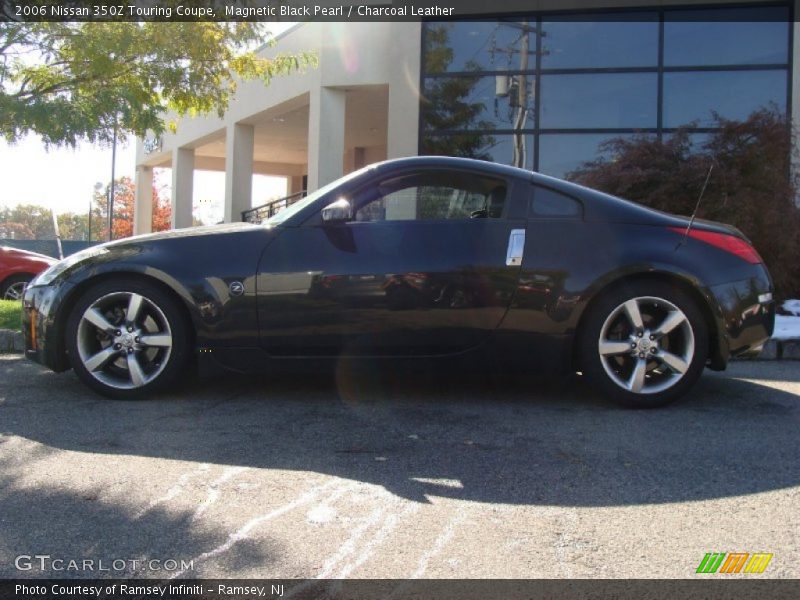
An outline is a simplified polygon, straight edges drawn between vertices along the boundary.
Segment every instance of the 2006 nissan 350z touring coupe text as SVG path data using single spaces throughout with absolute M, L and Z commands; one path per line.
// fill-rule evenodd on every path
M 389 364 L 401 358 L 474 360 L 475 369 L 579 370 L 600 389 L 624 405 L 639 407 L 661 406 L 687 393 L 705 368 L 724 370 L 730 357 L 757 353 L 772 333 L 775 310 L 770 276 L 755 249 L 739 231 L 727 225 L 670 215 L 544 175 L 482 161 L 439 157 L 417 157 L 384 162 L 364 168 L 320 189 L 259 224 L 238 223 L 144 235 L 95 246 L 57 263 L 32 281 L 24 293 L 24 327 L 28 357 L 58 372 L 71 367 L 91 389 L 114 398 L 142 398 L 174 382 L 191 361 L 208 361 L 236 372 L 261 371 L 291 359 L 330 359 L 346 356 L 380 359 Z

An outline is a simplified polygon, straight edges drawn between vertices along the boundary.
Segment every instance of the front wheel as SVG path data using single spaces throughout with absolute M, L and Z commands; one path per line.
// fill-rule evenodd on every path
M 68 351 L 71 364 L 79 378 L 92 389 L 108 397 L 120 399 L 140 398 L 163 388 L 174 381 L 186 365 L 190 348 L 188 327 L 178 304 L 171 296 L 152 284 L 132 279 L 105 282 L 91 288 L 79 299 L 70 315 L 66 329 Z
M 581 336 L 581 362 L 586 376 L 613 399 L 626 406 L 648 408 L 663 406 L 683 396 L 698 379 L 705 365 L 708 354 L 708 329 L 702 314 L 693 299 L 681 290 L 662 282 L 643 282 L 619 288 L 606 295 L 592 308 Z

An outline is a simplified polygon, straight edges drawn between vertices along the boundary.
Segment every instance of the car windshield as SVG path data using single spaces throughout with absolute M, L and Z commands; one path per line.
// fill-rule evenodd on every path
M 321 197 L 327 194 L 339 186 L 357 177 L 373 168 L 373 166 L 368 166 L 348 174 L 324 186 L 313 192 L 301 200 L 287 207 L 271 217 L 262 221 L 262 225 L 275 226 L 283 223 L 290 218 L 303 210 Z

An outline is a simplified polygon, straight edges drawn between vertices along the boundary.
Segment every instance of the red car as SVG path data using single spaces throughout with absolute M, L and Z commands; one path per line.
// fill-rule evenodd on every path
M 0 246 L 0 299 L 9 300 L 21 300 L 25 285 L 38 274 L 58 261 L 46 255 L 4 246 Z

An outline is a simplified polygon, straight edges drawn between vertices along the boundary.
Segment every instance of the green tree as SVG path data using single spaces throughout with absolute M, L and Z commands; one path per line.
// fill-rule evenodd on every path
M 88 22 L 82 23 L 0 22 L 0 134 L 11 143 L 27 133 L 38 133 L 47 144 L 75 145 L 78 141 L 109 142 L 116 124 L 122 137 L 129 133 L 143 138 L 150 131 L 158 135 L 175 125 L 164 121 L 165 112 L 171 111 L 178 116 L 210 113 L 223 114 L 241 80 L 259 80 L 268 83 L 272 77 L 315 64 L 314 54 L 279 54 L 271 58 L 263 58 L 255 50 L 269 36 L 261 23 L 195 22 Z
M 27 239 L 55 239 L 55 234 L 53 226 L 51 209 L 38 205 L 26 204 L 13 207 L 4 207 L 0 212 L 0 238 Z M 69 212 L 57 214 L 60 234 L 63 240 L 86 240 L 88 232 L 88 214 L 76 214 Z M 92 237 L 98 240 L 96 232 Z M 93 222 L 98 223 L 96 215 Z
M 484 102 L 470 102 L 470 96 L 480 81 L 480 76 L 432 78 L 427 80 L 421 107 L 425 124 L 429 131 L 423 142 L 425 154 L 465 157 L 492 161 L 490 150 L 498 143 L 493 136 L 477 131 L 494 127 L 492 123 L 481 118 L 486 108 Z M 451 24 L 428 25 L 424 39 L 426 63 L 426 70 L 430 72 L 446 72 L 454 57 L 450 37 Z M 465 130 L 457 135 L 436 135 L 436 130 Z M 465 71 L 478 71 L 481 67 L 472 60 L 465 65 Z
M 0 223 L 6 224 L 17 223 L 20 227 L 15 228 L 17 239 L 54 239 L 54 234 L 51 210 L 40 205 L 26 204 L 21 204 L 13 207 L 4 207 L 0 213 Z
M 59 227 L 59 232 L 62 240 L 80 240 L 84 241 L 88 239 L 87 236 L 89 231 L 88 224 L 88 214 L 85 213 L 77 214 L 69 212 L 68 213 L 58 214 L 57 216 Z M 94 231 L 92 234 L 93 241 L 99 239 Z

